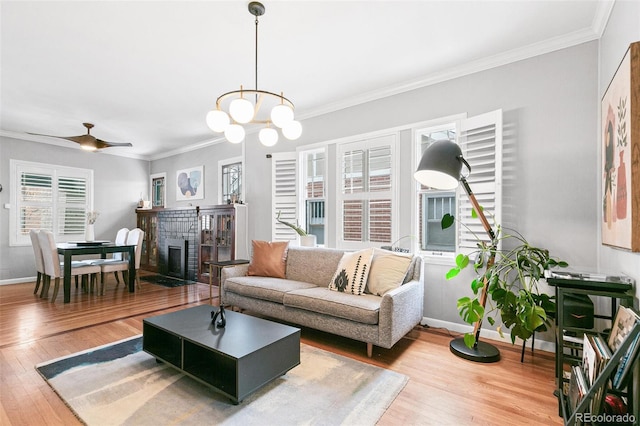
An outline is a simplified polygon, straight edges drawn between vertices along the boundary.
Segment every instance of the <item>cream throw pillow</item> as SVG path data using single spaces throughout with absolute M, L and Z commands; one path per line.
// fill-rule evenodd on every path
M 373 249 L 367 249 L 351 253 L 346 253 L 342 256 L 337 269 L 329 285 L 330 290 L 358 295 L 363 294 L 366 286 L 373 255 Z
M 380 296 L 382 296 L 387 292 L 402 285 L 410 265 L 412 265 L 413 255 L 409 254 L 403 254 L 375 248 L 373 258 L 367 284 L 366 292 Z

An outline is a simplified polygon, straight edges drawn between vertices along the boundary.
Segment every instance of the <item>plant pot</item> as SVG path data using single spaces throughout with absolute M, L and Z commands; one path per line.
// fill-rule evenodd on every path
M 309 235 L 303 236 L 299 236 L 300 246 L 311 247 L 315 247 L 316 245 L 316 235 L 311 234 Z

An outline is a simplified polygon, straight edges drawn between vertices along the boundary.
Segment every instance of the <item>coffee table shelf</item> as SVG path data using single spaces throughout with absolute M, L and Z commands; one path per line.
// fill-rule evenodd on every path
M 225 328 L 217 328 L 211 322 L 211 312 L 219 308 L 208 305 L 201 305 L 189 309 L 149 318 L 143 319 L 143 350 L 148 353 L 230 398 L 235 403 L 239 403 L 248 395 L 291 369 L 300 363 L 300 329 L 231 311 L 226 311 L 227 322 Z

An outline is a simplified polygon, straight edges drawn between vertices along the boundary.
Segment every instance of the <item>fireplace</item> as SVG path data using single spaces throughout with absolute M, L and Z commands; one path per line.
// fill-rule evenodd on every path
M 167 268 L 166 275 L 175 277 L 187 280 L 188 278 L 187 262 L 188 256 L 188 240 L 184 239 L 167 239 L 166 241 L 167 265 L 166 263 Z

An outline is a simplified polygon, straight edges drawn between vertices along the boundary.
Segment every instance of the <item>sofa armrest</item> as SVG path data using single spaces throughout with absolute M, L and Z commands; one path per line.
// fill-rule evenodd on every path
M 224 288 L 225 288 L 224 284 L 227 279 L 235 277 L 246 276 L 248 271 L 249 264 L 244 264 L 242 265 L 222 268 L 221 273 L 221 285 L 220 289 L 222 298 L 221 296 L 220 304 L 224 299 Z
M 382 298 L 379 315 L 379 336 L 380 346 L 390 348 L 416 325 L 422 320 L 423 316 L 424 294 L 424 284 L 421 273 L 420 279 L 410 281 L 386 293 Z

